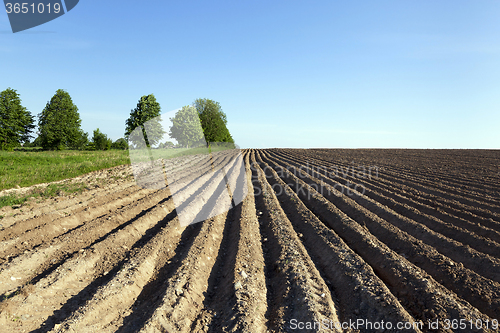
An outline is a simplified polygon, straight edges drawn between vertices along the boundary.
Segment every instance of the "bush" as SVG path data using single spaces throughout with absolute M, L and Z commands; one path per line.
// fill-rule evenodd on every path
M 112 140 L 108 138 L 106 134 L 100 132 L 99 128 L 95 129 L 97 130 L 94 130 L 92 141 L 95 150 L 108 150 L 110 149 L 112 144 Z
M 111 148 L 114 149 L 124 150 L 128 149 L 128 145 L 127 141 L 123 138 L 118 138 L 113 144 L 112 142 Z

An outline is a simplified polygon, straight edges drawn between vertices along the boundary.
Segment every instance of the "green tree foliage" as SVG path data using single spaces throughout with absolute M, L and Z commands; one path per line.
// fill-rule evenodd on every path
M 226 114 L 223 112 L 219 103 L 209 99 L 196 99 L 193 104 L 198 112 L 199 117 L 204 134 L 206 142 L 229 142 L 233 143 L 234 141 L 226 126 L 227 122 Z
M 32 144 L 34 148 L 35 147 L 42 147 L 41 139 L 40 136 L 37 136 L 37 139 L 36 137 Z
M 170 141 L 165 141 L 167 142 L 161 143 L 159 144 L 158 148 L 172 148 L 176 145 L 174 143 Z
M 65 91 L 60 88 L 47 104 L 39 116 L 39 120 L 38 124 L 42 147 L 45 149 L 57 149 L 59 150 L 67 148 L 80 148 L 86 134 L 80 129 L 81 121 L 76 105 L 74 105 L 70 95 Z
M 114 149 L 124 150 L 128 149 L 128 145 L 127 141 L 123 138 L 119 138 L 114 142 L 112 143 L 111 148 Z
M 88 146 L 90 142 L 88 133 L 80 129 L 78 132 L 77 138 L 71 147 L 72 148 L 82 150 L 88 149 Z
M 92 142 L 95 150 L 107 150 L 111 149 L 112 141 L 112 140 L 108 138 L 106 134 L 105 134 L 101 132 L 100 131 L 98 127 L 93 133 Z
M 41 147 L 41 141 L 39 136 L 32 142 L 28 142 L 23 145 L 25 147 Z
M 130 117 L 127 119 L 126 124 L 125 137 L 134 143 L 138 143 L 144 138 L 148 147 L 155 145 L 160 141 L 165 133 L 161 124 L 162 120 L 160 116 L 161 110 L 160 106 L 153 94 L 141 97 L 135 109 L 131 110 Z M 139 125 L 142 129 L 142 137 L 133 137 L 133 132 Z
M 11 150 L 15 147 L 20 145 L 25 142 L 29 142 L 30 134 L 34 128 L 34 119 L 30 112 L 26 108 L 21 105 L 21 100 L 18 93 L 14 89 L 8 88 L 0 93 L 0 149 L 5 150 Z
M 170 128 L 169 136 L 177 140 L 179 144 L 188 148 L 205 144 L 204 137 L 197 110 L 192 106 L 184 106 L 178 111 L 176 113 L 174 117 L 169 119 L 173 122 Z

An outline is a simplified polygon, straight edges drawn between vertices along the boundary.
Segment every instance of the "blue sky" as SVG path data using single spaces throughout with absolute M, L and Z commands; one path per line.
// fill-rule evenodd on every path
M 190 104 L 197 98 L 209 98 L 219 102 L 228 118 L 228 127 L 236 142 L 243 148 L 285 147 L 366 148 L 500 148 L 500 1 L 332 1 L 296 1 L 260 0 L 108 1 L 81 0 L 73 10 L 57 19 L 26 31 L 12 34 L 6 13 L 0 14 L 0 91 L 10 87 L 18 91 L 24 105 L 34 114 L 40 113 L 57 89 L 66 89 L 79 109 L 83 129 L 90 133 L 98 127 L 114 140 L 123 136 L 126 120 L 142 95 L 154 93 L 164 113 Z

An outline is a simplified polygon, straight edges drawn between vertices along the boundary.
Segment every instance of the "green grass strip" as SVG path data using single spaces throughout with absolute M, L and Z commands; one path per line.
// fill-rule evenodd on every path
M 88 186 L 81 182 L 80 183 L 60 184 L 51 184 L 44 188 L 35 189 L 31 192 L 27 194 L 18 196 L 14 194 L 3 196 L 0 197 L 0 208 L 6 206 L 22 205 L 24 203 L 30 198 L 34 198 L 41 199 L 53 197 L 57 195 L 64 195 L 71 194 L 80 193 Z M 0 215 L 0 220 L 2 217 Z
M 0 190 L 18 187 L 24 187 L 42 183 L 57 181 L 82 175 L 90 172 L 125 164 L 130 164 L 130 161 L 127 150 L 91 151 L 14 151 L 12 152 L 0 151 Z M 15 199 L 1 199 L 7 201 Z

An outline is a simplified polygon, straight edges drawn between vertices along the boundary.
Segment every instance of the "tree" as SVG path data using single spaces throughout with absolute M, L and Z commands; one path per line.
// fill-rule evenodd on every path
M 74 143 L 73 148 L 78 149 L 84 150 L 88 148 L 89 142 L 89 138 L 88 133 L 80 129 L 78 134 L 77 138 Z
M 114 142 L 112 143 L 111 148 L 114 149 L 124 150 L 128 149 L 128 145 L 127 141 L 123 138 L 119 138 Z
M 198 112 L 199 117 L 205 138 L 206 142 L 229 142 L 233 143 L 234 141 L 226 126 L 227 122 L 226 114 L 223 112 L 219 103 L 209 99 L 196 99 L 193 104 Z
M 174 117 L 169 119 L 172 121 L 172 125 L 170 128 L 169 136 L 177 140 L 179 144 L 188 148 L 202 144 L 205 144 L 203 132 L 199 118 L 197 110 L 192 106 L 184 106 L 178 111 L 176 113 Z
M 174 143 L 170 141 L 165 141 L 167 142 L 161 143 L 159 144 L 158 148 L 162 148 L 166 149 L 168 148 L 172 148 L 176 145 Z
M 36 137 L 34 141 L 30 143 L 26 143 L 25 142 L 24 147 L 36 147 L 40 148 L 41 146 L 41 141 L 39 136 L 37 137 Z
M 81 121 L 76 105 L 74 105 L 70 95 L 65 91 L 60 88 L 47 104 L 39 116 L 39 132 L 43 149 L 53 149 L 78 148 L 84 140 L 85 133 L 80 129 Z
M 125 134 L 126 139 L 139 144 L 144 137 L 147 147 L 155 145 L 160 141 L 165 133 L 161 124 L 162 120 L 160 114 L 161 112 L 161 108 L 154 95 L 150 94 L 141 97 L 135 109 L 131 110 L 130 116 L 127 120 Z M 134 130 L 138 127 L 142 128 L 142 137 L 134 137 L 135 133 L 141 133 Z
M 5 150 L 11 150 L 15 147 L 20 145 L 25 142 L 29 142 L 29 138 L 33 137 L 29 134 L 34 130 L 34 118 L 28 110 L 21 105 L 21 100 L 18 93 L 14 89 L 8 88 L 0 93 L 0 149 Z
M 92 143 L 93 143 L 95 150 L 108 150 L 110 149 L 112 144 L 112 140 L 108 138 L 106 134 L 105 134 L 101 132 L 100 131 L 98 127 L 93 133 Z

